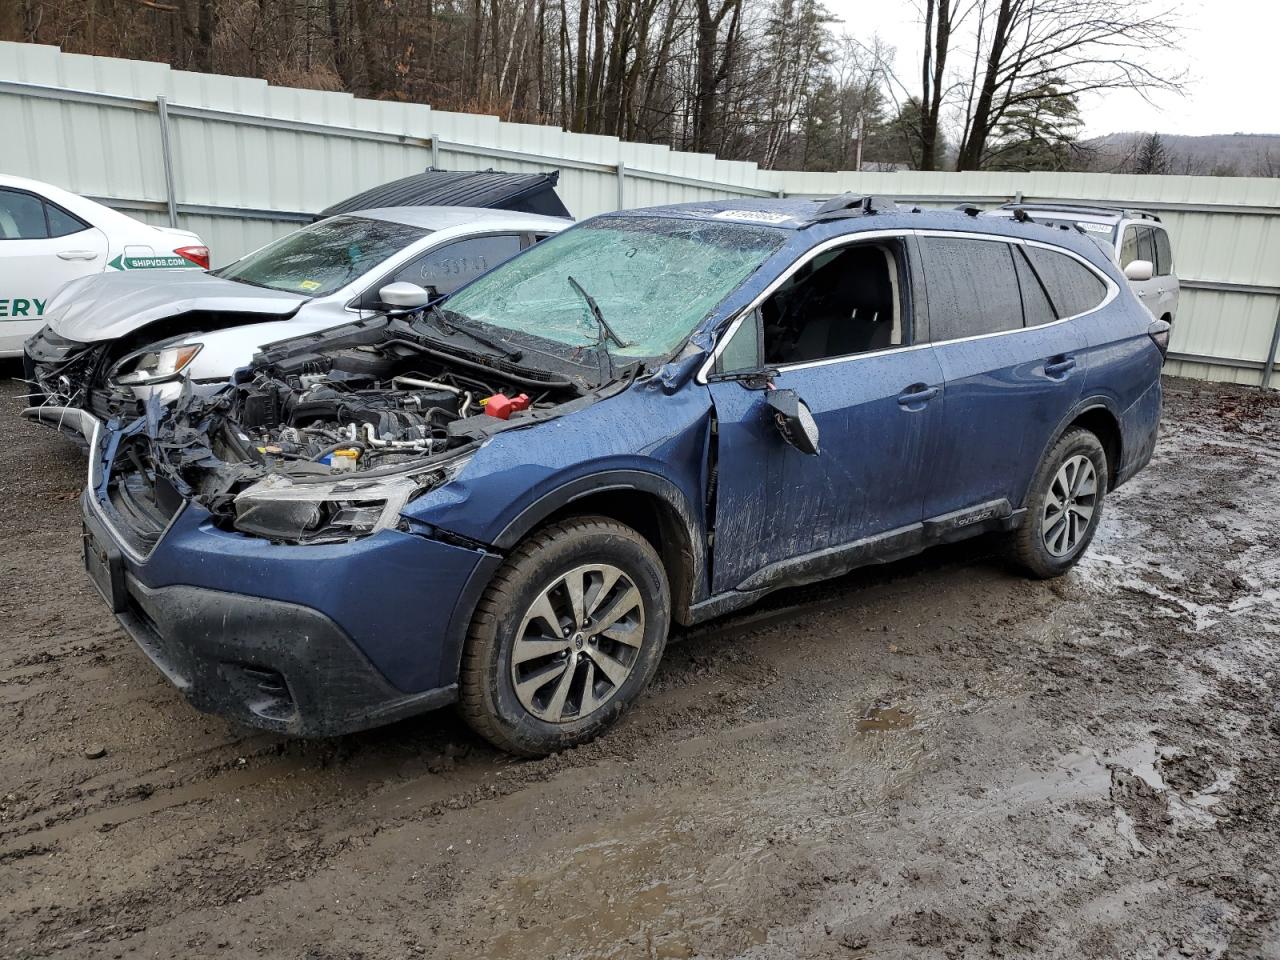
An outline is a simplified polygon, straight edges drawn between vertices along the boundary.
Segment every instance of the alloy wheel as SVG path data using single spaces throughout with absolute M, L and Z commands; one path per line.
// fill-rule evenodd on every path
M 580 720 L 600 709 L 620 690 L 635 666 L 644 638 L 645 614 L 642 596 L 630 576 L 614 565 L 601 563 L 577 566 L 548 584 L 538 595 L 523 616 L 511 652 L 511 677 L 517 699 L 530 714 L 549 723 L 566 723 Z
M 1045 497 L 1041 520 L 1041 533 L 1045 548 L 1054 557 L 1066 557 L 1078 548 L 1089 528 L 1097 502 L 1097 473 L 1091 458 L 1078 454 L 1067 459 L 1056 472 Z

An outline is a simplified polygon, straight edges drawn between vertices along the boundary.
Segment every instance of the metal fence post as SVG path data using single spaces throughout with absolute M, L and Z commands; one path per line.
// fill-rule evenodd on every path
M 165 181 L 169 226 L 178 227 L 177 205 L 167 102 L 165 96 L 157 96 L 156 102 L 159 125 L 163 166 Z
M 624 162 L 620 160 L 616 162 L 617 184 L 617 210 L 626 209 L 625 195 L 626 167 Z
M 439 161 L 439 139 L 438 134 L 434 133 L 429 135 L 431 163 L 431 167 L 437 170 L 440 170 Z
M 1280 346 L 1280 307 L 1278 307 L 1269 350 L 1263 373 L 1261 385 L 1265 389 L 1269 387 L 1272 374 L 1277 361 L 1277 351 Z

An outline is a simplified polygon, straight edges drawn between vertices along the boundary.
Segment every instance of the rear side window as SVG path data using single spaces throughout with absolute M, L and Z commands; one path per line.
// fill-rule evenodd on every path
M 1023 303 L 1025 325 L 1029 327 L 1052 322 L 1057 319 L 1052 305 L 1039 279 L 1030 265 L 1022 248 L 1015 248 L 1013 252 Z
M 1021 328 L 1023 324 L 1022 301 L 1011 244 L 1001 241 L 924 236 L 920 239 L 928 297 L 931 337 L 935 342 L 982 335 Z
M 1159 276 L 1167 276 L 1173 274 L 1174 270 L 1173 260 L 1169 238 L 1167 232 L 1160 228 L 1152 228 L 1155 244 L 1156 255 L 1155 266 L 1155 274 Z
M 1090 311 L 1099 306 L 1106 297 L 1107 285 L 1091 270 L 1070 256 L 1041 247 L 1029 245 L 1024 250 L 1049 296 L 1058 317 L 1062 318 L 1074 316 Z
M 54 238 L 71 235 L 90 228 L 88 224 L 61 208 L 50 204 L 45 204 L 48 220 L 49 236 Z
M 1125 229 L 1121 250 L 1120 263 L 1122 267 L 1126 266 L 1133 261 L 1138 259 L 1137 228 L 1130 226 Z
M 1152 230 L 1148 227 L 1136 227 L 1138 259 L 1152 263 L 1154 268 L 1157 261 L 1155 244 Z
M 44 204 L 39 198 L 31 194 L 12 190 L 0 189 L 0 240 L 18 240 L 43 239 L 49 236 L 44 211 Z

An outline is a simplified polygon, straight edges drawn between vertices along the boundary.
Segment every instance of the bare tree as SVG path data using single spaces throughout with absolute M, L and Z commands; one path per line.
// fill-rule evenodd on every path
M 992 133 L 1010 112 L 1044 97 L 1047 89 L 1063 100 L 1076 100 L 1084 93 L 1121 89 L 1143 92 L 1180 89 L 1184 75 L 1165 72 L 1166 52 L 1180 40 L 1175 10 L 1124 0 L 995 0 L 983 11 L 980 41 L 974 50 L 976 84 L 967 106 L 956 169 L 981 169 Z

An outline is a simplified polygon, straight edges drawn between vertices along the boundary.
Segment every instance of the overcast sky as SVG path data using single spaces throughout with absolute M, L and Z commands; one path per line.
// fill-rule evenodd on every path
M 1280 134 L 1280 68 L 1280 0 L 1183 0 L 1181 7 L 1186 33 L 1179 50 L 1167 54 L 1172 74 L 1184 69 L 1190 71 L 1186 95 L 1160 94 L 1150 104 L 1136 93 L 1120 92 L 1092 95 L 1081 102 L 1086 137 L 1129 130 L 1196 135 L 1243 132 Z M 918 95 L 922 23 L 914 0 L 826 0 L 827 6 L 852 35 L 868 37 L 874 32 L 896 49 L 895 71 L 911 93 Z

